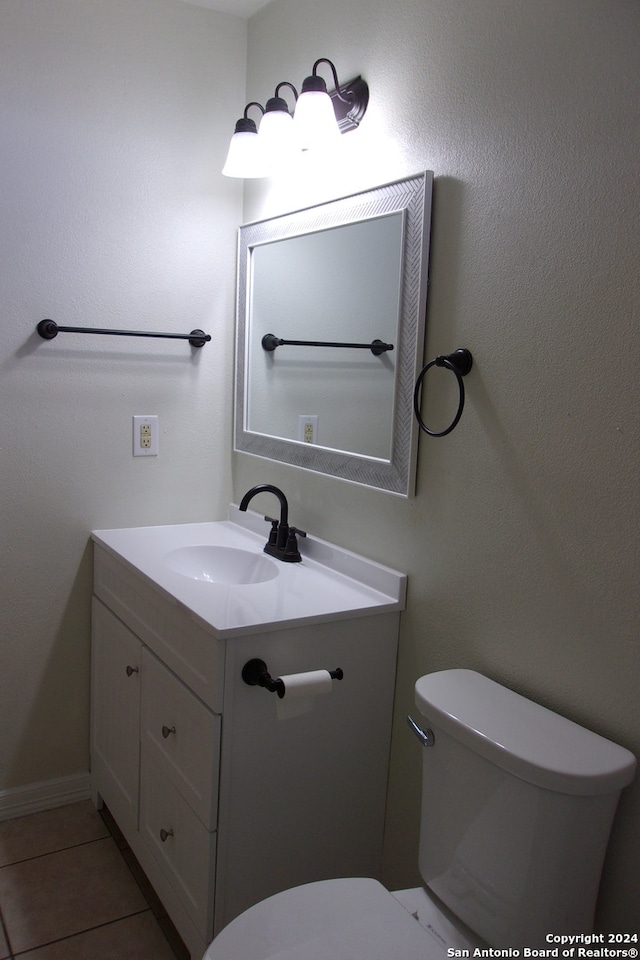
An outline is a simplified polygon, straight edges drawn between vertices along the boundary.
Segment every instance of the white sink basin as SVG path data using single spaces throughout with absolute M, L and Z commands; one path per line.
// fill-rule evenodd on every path
M 172 550 L 164 558 L 164 563 L 172 570 L 190 579 L 228 585 L 257 584 L 271 580 L 278 576 L 279 571 L 276 563 L 261 554 L 245 550 L 225 546 L 205 545 L 190 545 Z
M 309 534 L 299 541 L 302 562 L 286 563 L 265 555 L 263 550 L 269 530 L 262 515 L 230 505 L 228 520 L 209 522 L 93 531 L 92 537 L 99 547 L 116 557 L 148 584 L 181 606 L 217 638 L 252 635 L 257 630 L 264 631 L 402 610 L 405 602 L 406 576 Z

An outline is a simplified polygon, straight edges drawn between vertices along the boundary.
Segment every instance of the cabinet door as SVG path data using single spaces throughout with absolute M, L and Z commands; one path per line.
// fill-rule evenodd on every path
M 101 796 L 125 834 L 137 830 L 138 810 L 140 687 L 141 642 L 95 597 L 92 606 L 92 658 L 91 755 L 93 792 Z

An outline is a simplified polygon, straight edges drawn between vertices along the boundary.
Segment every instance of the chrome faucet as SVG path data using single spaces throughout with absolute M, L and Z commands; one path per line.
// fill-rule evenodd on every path
M 264 548 L 264 552 L 276 558 L 286 562 L 298 562 L 302 559 L 298 547 L 296 535 L 306 537 L 306 532 L 288 525 L 288 504 L 285 494 L 276 486 L 269 484 L 258 484 L 250 489 L 242 498 L 239 509 L 245 513 L 253 497 L 262 492 L 268 492 L 273 494 L 278 498 L 280 505 L 280 520 L 265 516 L 265 520 L 271 523 L 271 531 L 267 542 Z

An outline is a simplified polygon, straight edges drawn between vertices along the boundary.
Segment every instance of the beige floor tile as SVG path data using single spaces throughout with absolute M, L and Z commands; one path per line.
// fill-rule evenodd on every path
M 22 817 L 0 823 L 0 866 L 14 863 L 103 837 L 108 836 L 108 831 L 102 819 L 93 806 L 92 802 L 88 800 L 51 810 Z
M 175 956 L 150 911 L 127 918 L 21 954 L 17 960 L 149 960 L 175 960 Z
M 147 904 L 111 837 L 0 868 L 0 902 L 11 947 L 15 953 L 28 950 L 147 909 Z

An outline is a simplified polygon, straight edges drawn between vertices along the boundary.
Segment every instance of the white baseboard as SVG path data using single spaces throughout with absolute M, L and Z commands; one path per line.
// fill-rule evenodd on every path
M 0 791 L 0 821 L 8 820 L 54 808 L 90 798 L 90 773 L 83 773 L 32 784 L 22 787 Z

